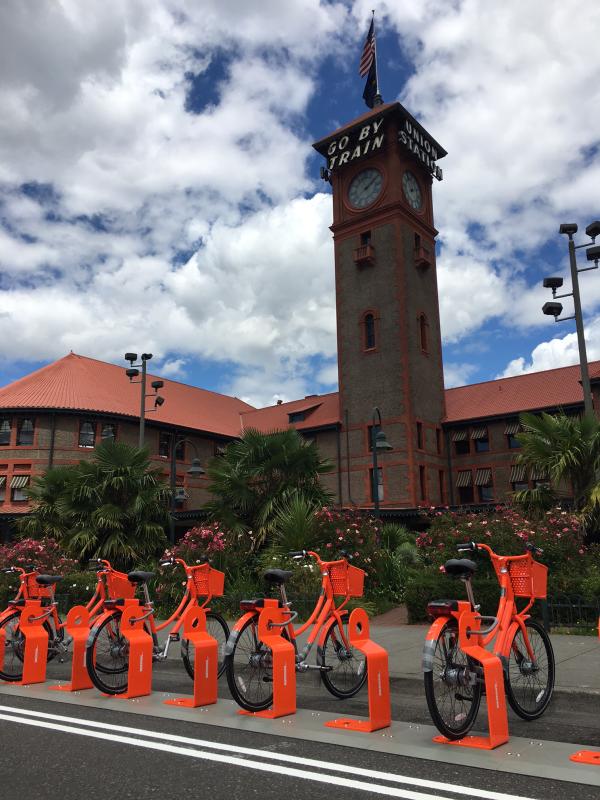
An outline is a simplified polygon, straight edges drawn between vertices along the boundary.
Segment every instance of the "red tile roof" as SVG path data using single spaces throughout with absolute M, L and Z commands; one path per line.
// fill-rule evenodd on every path
M 80 410 L 126 416 L 139 418 L 140 400 L 140 384 L 130 384 L 122 367 L 71 353 L 66 356 L 0 389 L 0 408 L 10 409 L 27 408 Z M 156 422 L 230 436 L 238 436 L 240 429 L 240 413 L 251 410 L 252 406 L 238 399 L 163 378 L 164 386 L 160 391 L 166 402 L 147 416 L 148 422 Z M 150 382 L 160 376 L 148 374 L 148 392 L 151 392 Z M 152 400 L 148 398 L 147 407 L 152 407 Z
M 494 416 L 515 415 L 523 411 L 560 407 L 575 404 L 583 404 L 583 393 L 580 381 L 581 374 L 579 364 L 566 367 L 532 373 L 449 389 L 445 391 L 446 407 L 446 422 L 450 423 Z M 591 362 L 589 373 L 593 375 L 600 371 L 600 362 Z
M 339 394 L 335 392 L 330 394 L 310 396 L 303 399 L 242 413 L 241 417 L 243 428 L 255 428 L 264 432 L 291 427 L 301 430 L 315 428 L 339 423 Z M 289 414 L 303 411 L 307 413 L 304 420 L 294 423 L 289 423 Z

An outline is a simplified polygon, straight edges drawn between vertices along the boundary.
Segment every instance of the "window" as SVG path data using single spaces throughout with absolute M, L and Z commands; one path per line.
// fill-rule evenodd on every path
M 469 470 L 465 471 L 459 471 L 457 478 L 456 485 L 459 497 L 459 502 L 462 504 L 472 503 L 474 499 L 473 483 L 472 478 L 472 472 Z
M 220 457 L 225 455 L 226 451 L 226 445 L 222 443 L 216 442 L 214 442 L 214 456 Z
M 529 483 L 527 477 L 527 470 L 525 465 L 521 464 L 516 464 L 511 466 L 510 481 L 513 492 L 522 491 L 529 489 Z
M 13 475 L 10 486 L 11 490 L 11 502 L 25 502 L 28 500 L 25 490 L 29 483 L 29 475 Z
M 367 313 L 364 318 L 364 348 L 367 350 L 374 349 L 376 345 L 375 330 L 375 316 L 371 313 Z
M 175 451 L 175 459 L 178 461 L 185 461 L 185 441 L 179 440 L 176 446 Z
M 516 438 L 521 429 L 520 423 L 517 419 L 517 421 L 511 421 L 507 423 L 504 433 L 506 437 L 507 441 L 507 445 L 509 449 L 521 449 L 521 444 L 517 438 Z
M 423 426 L 422 422 L 417 422 L 416 424 L 417 444 L 417 448 L 422 450 L 424 447 Z
M 475 479 L 475 483 L 478 493 L 478 498 L 480 502 L 489 502 L 493 500 L 492 472 L 490 468 L 482 468 L 476 470 Z
M 420 465 L 419 468 L 419 476 L 420 496 L 420 500 L 424 501 L 427 497 L 426 474 L 426 470 L 425 466 Z
M 439 470 L 438 474 L 439 488 L 439 494 L 440 504 L 443 504 L 445 501 L 445 475 L 443 470 Z
M 116 425 L 112 423 L 103 423 L 101 429 L 101 439 L 104 441 L 109 440 L 109 439 L 114 441 L 116 438 Z
M 11 429 L 11 423 L 9 418 L 3 418 L 0 423 L 0 445 L 10 445 Z
M 79 447 L 92 448 L 95 446 L 95 437 L 96 433 L 95 428 L 95 424 L 91 421 L 87 420 L 82 422 L 81 421 L 79 433 Z
M 306 419 L 306 411 L 298 411 L 288 413 L 289 423 L 295 423 L 303 421 Z
M 371 231 L 370 230 L 364 232 L 360 234 L 360 244 L 362 248 L 371 244 Z
M 379 424 L 373 425 L 369 425 L 367 431 L 368 429 L 368 451 L 372 453 L 373 447 L 373 436 L 376 436 L 381 428 Z
M 441 455 L 442 453 L 442 432 L 440 428 L 436 428 L 436 449 L 437 453 Z
M 383 501 L 384 497 L 383 474 L 383 470 L 380 466 L 377 469 L 377 486 L 378 500 L 379 502 Z M 369 472 L 370 482 L 370 486 L 371 500 L 373 503 L 375 499 L 374 492 L 373 468 L 370 468 Z
M 426 315 L 421 313 L 418 318 L 419 334 L 420 345 L 421 349 L 424 353 L 428 353 L 428 327 L 429 327 Z
M 18 430 L 17 443 L 18 446 L 29 446 L 33 444 L 34 432 L 34 424 L 32 419 L 24 419 L 20 421 Z
M 470 453 L 470 443 L 467 429 L 461 429 L 463 430 L 454 431 L 452 435 L 452 440 L 455 446 L 456 455 L 465 455 Z
M 415 250 L 418 250 L 421 246 L 421 238 L 419 234 L 415 232 L 414 237 L 414 242 Z
M 475 452 L 479 453 L 484 452 L 488 452 L 490 448 L 489 441 L 488 428 L 484 426 L 472 428 L 471 434 L 471 438 L 475 443 Z
M 525 491 L 529 489 L 529 483 L 526 481 L 522 481 L 518 482 L 511 482 L 512 491 L 515 492 Z
M 0 503 L 4 503 L 6 496 L 6 481 L 7 477 L 6 475 L 2 475 L 1 477 L 0 475 Z
M 170 454 L 171 435 L 167 432 L 161 431 L 159 434 L 159 456 L 165 458 L 169 458 Z

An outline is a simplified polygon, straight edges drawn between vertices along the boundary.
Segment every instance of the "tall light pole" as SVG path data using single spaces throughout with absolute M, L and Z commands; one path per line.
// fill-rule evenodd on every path
M 544 279 L 543 286 L 552 290 L 553 301 L 545 303 L 542 309 L 543 313 L 554 317 L 556 322 L 575 319 L 578 344 L 585 413 L 593 414 L 593 401 L 590 382 L 581 303 L 578 277 L 579 273 L 598 268 L 598 261 L 600 257 L 600 246 L 590 246 L 590 242 L 576 246 L 573 237 L 579 228 L 576 223 L 560 224 L 559 233 L 569 237 L 568 246 L 572 286 L 572 292 L 557 295 L 555 291 L 563 285 L 563 279 L 559 277 L 549 277 Z M 559 317 L 563 309 L 562 304 L 555 301 L 561 298 L 573 296 L 574 314 L 567 317 Z M 576 250 L 587 247 L 587 260 L 595 262 L 593 267 L 577 268 Z M 594 245 L 596 236 L 600 235 L 600 221 L 594 221 L 587 226 L 586 233 Z
M 136 353 L 129 352 L 125 354 L 125 360 L 130 362 L 130 367 L 125 370 L 127 376 L 131 383 L 139 383 L 141 387 L 140 410 L 139 437 L 139 449 L 143 448 L 144 444 L 145 430 L 145 417 L 146 413 L 157 410 L 164 402 L 164 398 L 158 394 L 158 390 L 164 386 L 164 382 L 161 380 L 152 381 L 151 386 L 155 391 L 152 393 L 146 393 L 147 362 L 153 357 L 151 353 L 141 353 L 141 363 L 134 364 L 138 357 Z M 154 397 L 154 407 L 150 409 L 146 409 L 146 397 Z M 141 376 L 140 380 L 135 380 L 140 374 L 139 367 L 141 367 Z
M 172 546 L 175 542 L 175 526 L 174 513 L 176 509 L 175 487 L 176 481 L 176 451 L 178 446 L 185 442 L 189 443 L 194 450 L 196 456 L 192 461 L 191 465 L 186 473 L 192 477 L 199 477 L 205 474 L 205 470 L 202 468 L 196 444 L 188 438 L 184 437 L 178 439 L 173 435 L 171 445 L 170 485 L 171 493 L 171 513 L 169 516 L 169 539 Z
M 381 428 L 382 422 L 381 414 L 378 407 L 374 407 L 372 414 L 371 439 L 372 459 L 372 492 L 375 516 L 379 516 L 380 511 L 379 498 L 378 463 L 377 455 L 378 451 L 383 452 L 388 451 L 393 449 L 392 445 L 388 442 L 385 434 Z

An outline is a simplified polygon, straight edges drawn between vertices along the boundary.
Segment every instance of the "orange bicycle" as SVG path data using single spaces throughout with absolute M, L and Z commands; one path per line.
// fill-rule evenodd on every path
M 217 640 L 219 656 L 218 675 L 222 674 L 225 647 L 229 634 L 227 623 L 220 614 L 208 609 L 210 598 L 223 594 L 224 574 L 212 568 L 208 561 L 196 566 L 189 566 L 181 559 L 172 558 L 159 563 L 163 567 L 182 565 L 187 577 L 185 592 L 178 607 L 169 618 L 160 624 L 155 623 L 154 605 L 150 598 L 147 583 L 155 574 L 151 572 L 133 571 L 127 574 L 117 573 L 117 580 L 125 578 L 128 584 L 142 588 L 143 602 L 140 606 L 140 619 L 153 640 L 153 661 L 163 661 L 167 659 L 171 642 L 180 641 L 180 631 L 185 613 L 190 606 L 198 605 L 206 611 L 207 632 Z M 101 692 L 112 695 L 123 694 L 128 688 L 129 647 L 120 630 L 120 622 L 125 600 L 132 595 L 101 599 L 102 612 L 96 619 L 91 629 L 86 649 L 86 666 L 91 680 Z M 194 661 L 188 640 L 184 638 L 181 642 L 181 654 L 184 665 L 190 677 L 194 678 Z M 173 623 L 175 623 L 163 646 L 159 644 L 158 633 Z M 109 582 L 115 581 L 114 571 L 106 577 Z
M 338 698 L 352 698 L 363 686 L 367 677 L 365 657 L 350 644 L 347 632 L 347 612 L 344 608 L 350 598 L 363 596 L 364 571 L 349 564 L 345 557 L 329 562 L 322 561 L 317 553 L 310 551 L 298 551 L 288 554 L 295 559 L 313 558 L 319 566 L 322 578 L 321 592 L 309 619 L 296 629 L 292 623 L 298 615 L 289 608 L 292 604 L 286 599 L 285 583 L 294 573 L 278 569 L 271 569 L 264 573 L 265 581 L 279 588 L 281 608 L 290 609 L 290 621 L 284 623 L 283 636 L 293 643 L 296 651 L 296 671 L 303 672 L 313 669 L 319 670 L 322 681 L 328 690 Z M 241 707 L 252 712 L 262 711 L 270 707 L 273 701 L 272 669 L 271 649 L 258 639 L 258 625 L 260 610 L 264 605 L 264 599 L 241 601 L 240 608 L 246 612 L 234 626 L 226 646 L 225 665 L 228 683 L 232 696 Z M 317 664 L 307 664 L 307 658 L 318 636 Z M 298 648 L 298 638 L 312 626 L 304 648 Z M 336 608 L 335 600 L 336 596 L 345 598 Z
M 0 638 L 4 636 L 4 662 L 0 664 L 0 679 L 10 682 L 22 680 L 25 644 L 25 638 L 20 628 L 21 611 L 28 599 L 42 600 L 42 618 L 44 618 L 43 626 L 48 634 L 48 643 L 47 660 L 50 661 L 58 655 L 63 656 L 67 651 L 70 640 L 65 641 L 63 624 L 57 610 L 57 604 L 54 600 L 55 585 L 61 580 L 60 576 L 40 574 L 33 565 L 28 565 L 24 568 L 14 566 L 1 570 L 6 574 L 13 574 L 19 577 L 19 589 L 14 599 L 9 601 L 8 607 L 0 616 Z
M 502 660 L 506 694 L 513 711 L 526 720 L 535 720 L 543 714 L 551 699 L 554 686 L 554 656 L 550 639 L 542 626 L 527 614 L 535 600 L 546 597 L 547 567 L 533 559 L 532 553 L 541 554 L 542 550 L 527 542 L 528 554 L 517 556 L 498 556 L 488 545 L 471 542 L 457 546 L 459 552 L 486 552 L 490 558 L 500 585 L 500 599 L 495 617 L 480 616 L 480 621 L 488 627 L 481 629 L 478 644 L 485 647 L 493 642 L 492 651 Z M 462 651 L 459 645 L 458 621 L 462 613 L 480 610 L 475 603 L 471 581 L 477 565 L 469 559 L 451 559 L 442 567 L 446 573 L 463 581 L 467 592 L 468 601 L 440 600 L 429 602 L 427 609 L 433 621 L 427 635 L 423 655 L 423 667 L 427 704 L 433 721 L 438 729 L 448 740 L 462 739 L 472 727 L 477 716 L 483 690 L 483 671 L 481 664 Z M 529 601 L 518 611 L 516 598 L 525 598 Z

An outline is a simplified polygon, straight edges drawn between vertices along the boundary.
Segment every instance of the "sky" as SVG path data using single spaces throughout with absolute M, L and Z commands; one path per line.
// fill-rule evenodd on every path
M 238 397 L 258 407 L 337 389 L 331 194 L 318 174 L 322 161 L 310 144 L 365 111 L 358 63 L 373 7 L 376 13 L 380 89 L 385 102 L 399 100 L 449 153 L 443 160 L 444 181 L 434 183 L 435 224 L 439 232 L 437 258 L 446 387 L 576 363 L 578 354 L 573 321 L 557 324 L 540 312 L 550 293 L 542 288 L 543 276 L 568 276 L 567 242 L 557 231 L 561 222 L 578 222 L 577 244 L 586 242 L 585 227 L 600 216 L 600 4 L 594 0 L 412 0 L 324 2 L 304 0 L 2 0 L 0 16 L 0 386 L 72 351 L 119 364 L 125 351 L 152 352 L 151 372 Z M 580 276 L 589 359 L 600 359 L 600 274 L 592 271 Z

